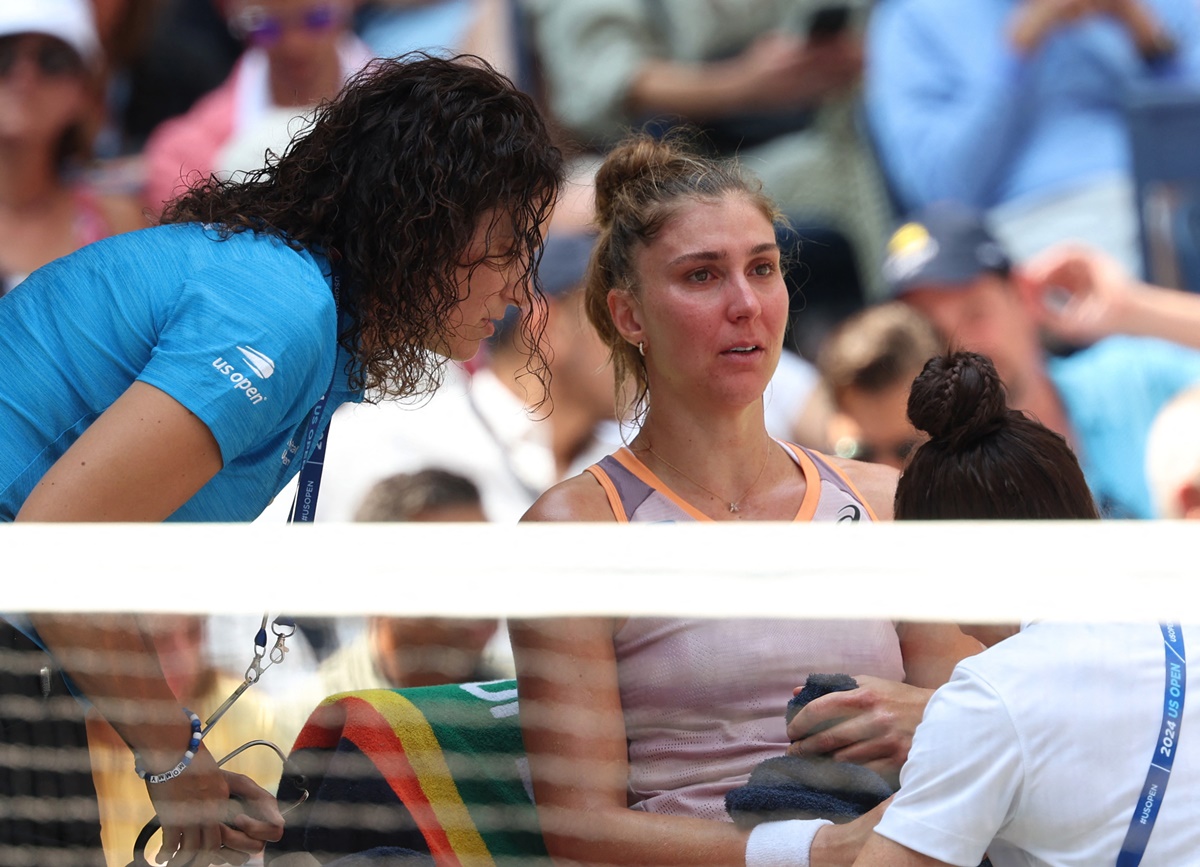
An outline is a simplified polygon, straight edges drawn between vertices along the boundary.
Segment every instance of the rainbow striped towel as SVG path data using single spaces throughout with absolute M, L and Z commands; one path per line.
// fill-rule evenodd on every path
M 310 792 L 308 801 L 288 815 L 284 839 L 267 847 L 267 864 L 282 853 L 308 852 L 325 862 L 356 853 L 404 850 L 429 853 L 438 867 L 489 867 L 493 865 L 549 865 L 529 790 L 527 769 L 519 726 L 515 680 L 392 690 L 368 690 L 331 695 L 314 710 L 297 739 L 288 762 L 294 769 L 285 775 L 278 790 L 281 803 L 297 797 L 302 780 Z

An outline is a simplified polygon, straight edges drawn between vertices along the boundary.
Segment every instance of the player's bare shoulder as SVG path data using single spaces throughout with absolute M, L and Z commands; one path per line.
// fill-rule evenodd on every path
M 892 520 L 893 514 L 895 491 L 900 471 L 886 465 L 859 461 L 831 456 L 827 456 L 828 460 L 844 472 L 880 520 Z
M 606 493 L 598 481 L 591 473 L 583 472 L 555 485 L 542 494 L 520 520 L 524 522 L 572 521 L 577 522 L 614 522 L 615 518 Z

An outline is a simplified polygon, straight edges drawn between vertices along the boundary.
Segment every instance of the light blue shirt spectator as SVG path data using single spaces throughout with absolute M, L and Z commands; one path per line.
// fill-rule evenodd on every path
M 1009 0 L 889 0 L 878 5 L 868 29 L 866 91 L 868 118 L 882 162 L 901 205 L 908 211 L 944 198 L 986 209 L 1024 197 L 1052 193 L 1108 176 L 1129 174 L 1130 156 L 1122 105 L 1132 88 L 1159 83 L 1200 83 L 1200 5 L 1191 0 L 1142 0 L 1178 46 L 1174 55 L 1155 63 L 1143 59 L 1126 28 L 1110 17 L 1098 15 L 1057 29 L 1026 58 L 1019 57 L 1006 37 L 1018 1 Z

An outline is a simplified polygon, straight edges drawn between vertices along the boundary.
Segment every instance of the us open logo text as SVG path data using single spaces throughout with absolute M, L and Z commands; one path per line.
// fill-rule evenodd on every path
M 236 390 L 243 391 L 249 400 L 256 405 L 266 400 L 266 396 L 260 392 L 251 378 L 237 369 L 222 357 L 219 357 L 211 364 L 219 373 L 227 378 Z M 257 376 L 263 379 L 269 378 L 274 372 L 275 366 L 271 359 L 250 347 L 237 347 L 246 363 Z

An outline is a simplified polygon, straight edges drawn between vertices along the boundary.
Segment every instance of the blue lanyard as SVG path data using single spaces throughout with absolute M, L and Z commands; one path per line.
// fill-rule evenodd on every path
M 1135 867 L 1140 863 L 1159 812 L 1179 745 L 1186 690 L 1186 653 L 1180 624 L 1161 624 L 1165 651 L 1165 681 L 1162 720 L 1147 775 L 1128 830 L 1116 863 L 1118 867 Z
M 329 397 L 333 390 L 338 377 L 337 353 L 335 348 L 335 361 L 330 384 L 313 408 L 304 438 L 302 454 L 306 456 L 298 475 L 298 485 L 290 522 L 306 523 L 314 521 L 327 440 L 329 433 L 329 425 L 321 432 L 321 422 L 324 416 Z M 340 313 L 340 297 L 343 268 L 336 264 L 332 268 L 332 288 L 335 304 L 335 314 Z

